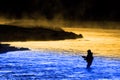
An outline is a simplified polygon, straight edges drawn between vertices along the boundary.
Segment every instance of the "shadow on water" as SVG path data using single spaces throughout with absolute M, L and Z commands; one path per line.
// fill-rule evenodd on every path
M 71 55 L 63 54 L 59 54 L 59 52 L 41 51 L 18 51 L 14 52 L 10 52 L 6 54 L 1 54 L 0 57 L 0 74 L 1 80 L 6 80 L 4 79 L 10 80 L 8 79 L 17 80 L 37 80 L 35 79 L 42 80 L 84 80 L 107 79 L 120 79 L 120 73 L 117 71 L 120 71 L 120 67 L 119 69 L 120 64 L 120 60 L 116 60 L 105 58 L 99 57 L 95 57 L 95 60 L 94 60 L 92 65 L 91 68 L 86 68 L 86 64 L 82 57 L 77 55 Z

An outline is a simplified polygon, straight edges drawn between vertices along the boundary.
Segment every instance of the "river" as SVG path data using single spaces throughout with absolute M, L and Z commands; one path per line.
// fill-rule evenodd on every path
M 26 47 L 32 49 L 29 51 L 19 51 L 9 52 L 2 54 L 0 54 L 0 80 L 120 80 L 120 53 L 120 33 L 119 35 L 120 30 L 114 30 L 100 29 L 80 28 L 62 28 L 66 31 L 71 31 L 77 34 L 81 33 L 82 35 L 83 33 L 84 38 L 80 39 L 63 40 L 55 41 L 38 41 L 18 42 L 3 42 L 6 43 L 11 44 L 11 46 L 22 47 Z M 91 68 L 87 69 L 86 67 L 86 63 L 82 57 L 80 56 L 82 55 L 86 55 L 86 50 L 91 49 L 94 54 L 94 59 Z
M 47 51 L 41 50 L 39 51 L 23 51 L 9 52 L 5 54 L 0 54 L 0 80 L 119 80 L 120 78 L 120 61 L 119 59 L 115 59 L 102 57 L 94 57 L 94 60 L 92 65 L 91 68 L 87 69 L 86 67 L 86 63 L 83 58 L 79 55 L 71 55 L 70 52 L 63 52 Z

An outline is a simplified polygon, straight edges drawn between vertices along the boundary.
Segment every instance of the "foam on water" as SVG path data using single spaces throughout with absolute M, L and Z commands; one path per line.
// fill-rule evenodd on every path
M 18 51 L 14 52 L 10 52 L 5 54 L 0 54 L 0 80 L 119 80 L 120 78 L 120 59 L 116 59 L 103 57 L 95 57 L 92 65 L 90 69 L 86 69 L 86 63 L 83 58 L 79 55 L 63 54 L 61 52 L 43 51 Z

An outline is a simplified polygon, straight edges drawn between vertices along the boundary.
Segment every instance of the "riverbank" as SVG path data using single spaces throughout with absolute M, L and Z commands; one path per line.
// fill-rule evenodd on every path
M 21 47 L 10 46 L 10 44 L 0 44 L 0 53 L 4 53 L 14 51 L 20 51 L 31 50 L 29 48 L 25 48 Z

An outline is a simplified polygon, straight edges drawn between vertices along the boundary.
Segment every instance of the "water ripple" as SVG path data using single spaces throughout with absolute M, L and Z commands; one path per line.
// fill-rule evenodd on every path
M 81 56 L 77 55 L 76 55 L 58 54 L 57 52 L 37 51 L 18 51 L 14 52 L 10 52 L 5 54 L 1 54 L 0 57 L 0 80 L 87 80 L 110 79 L 114 79 L 119 80 L 120 78 L 120 72 L 117 71 L 120 71 L 120 61 L 119 59 L 115 59 L 102 57 L 95 57 L 93 64 L 90 69 L 86 69 L 86 64 L 84 60 L 83 60 Z

